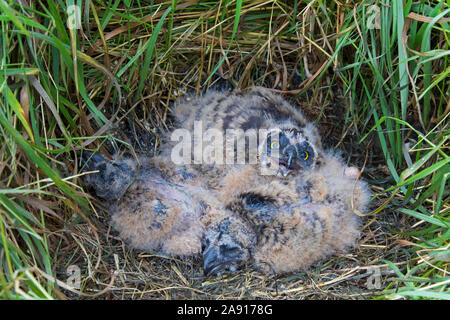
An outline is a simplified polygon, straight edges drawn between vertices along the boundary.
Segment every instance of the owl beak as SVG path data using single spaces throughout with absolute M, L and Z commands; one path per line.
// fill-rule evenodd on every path
M 292 171 L 288 169 L 288 166 L 286 166 L 280 163 L 279 165 L 279 169 L 281 173 L 283 176 L 284 177 L 285 177 Z
M 237 266 L 242 262 L 238 257 L 233 257 L 236 253 L 229 253 L 221 252 L 224 250 L 218 250 L 218 248 L 210 247 L 203 253 L 203 258 L 204 262 L 203 265 L 204 275 L 220 275 L 224 272 L 228 270 L 233 272 L 237 270 Z
M 292 172 L 291 167 L 292 161 L 295 155 L 295 149 L 292 147 L 288 147 L 288 148 L 284 153 L 282 160 L 281 162 L 280 160 L 279 167 L 281 172 L 284 178 L 285 177 L 291 172 Z
M 293 156 L 294 156 L 294 152 L 292 150 L 290 153 L 289 151 L 287 163 L 287 168 L 290 168 Z

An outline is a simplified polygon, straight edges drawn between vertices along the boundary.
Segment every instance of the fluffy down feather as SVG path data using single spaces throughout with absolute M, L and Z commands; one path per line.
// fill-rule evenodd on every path
M 204 129 L 213 127 L 223 131 L 230 128 L 255 129 L 276 126 L 284 130 L 296 130 L 311 146 L 315 153 L 314 165 L 295 168 L 287 177 L 276 175 L 261 175 L 260 164 L 208 165 L 174 165 L 170 158 L 170 151 L 174 144 L 168 141 L 162 146 L 162 155 L 153 158 L 127 159 L 109 161 L 100 155 L 94 155 L 87 163 L 86 169 L 100 171 L 87 177 L 86 184 L 94 189 L 98 196 L 106 200 L 113 225 L 124 239 L 134 248 L 180 256 L 203 255 L 205 274 L 219 274 L 225 271 L 234 271 L 244 265 L 251 265 L 265 273 L 282 273 L 306 268 L 315 262 L 337 252 L 342 252 L 355 245 L 359 236 L 360 220 L 357 213 L 366 211 L 370 196 L 368 185 L 359 179 L 359 169 L 345 165 L 337 154 L 323 151 L 317 131 L 313 125 L 307 122 L 303 114 L 280 97 L 271 93 L 267 89 L 258 88 L 247 94 L 236 92 L 228 93 L 210 92 L 199 98 L 188 98 L 178 104 L 175 111 L 179 123 L 177 127 L 192 130 L 194 121 L 202 120 Z

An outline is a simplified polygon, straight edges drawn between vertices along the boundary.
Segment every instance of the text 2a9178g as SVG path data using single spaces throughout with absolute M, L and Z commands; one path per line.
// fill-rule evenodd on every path
M 239 304 L 235 305 L 233 304 L 229 304 L 231 305 L 221 305 L 222 309 L 221 314 L 224 315 L 241 315 L 239 314 L 253 315 L 257 314 L 261 315 L 265 314 L 270 315 L 272 314 L 272 305 L 260 305 L 256 304 L 244 305 Z

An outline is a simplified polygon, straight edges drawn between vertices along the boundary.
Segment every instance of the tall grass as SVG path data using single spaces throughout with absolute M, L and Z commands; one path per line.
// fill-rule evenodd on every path
M 0 108 L 0 299 L 42 299 L 63 298 L 65 271 L 72 261 L 67 252 L 82 252 L 85 248 L 73 239 L 76 226 L 82 222 L 90 226 L 93 233 L 97 230 L 89 199 L 79 185 L 78 152 L 83 149 L 100 150 L 106 154 L 120 142 L 126 147 L 143 145 L 138 136 L 144 132 L 158 146 L 157 127 L 165 128 L 170 114 L 169 105 L 182 91 L 193 90 L 199 92 L 223 78 L 236 87 L 245 88 L 254 84 L 270 86 L 289 96 L 306 97 L 309 104 L 319 104 L 318 123 L 326 116 L 327 109 L 340 90 L 346 101 L 342 120 L 364 142 L 373 137 L 383 154 L 389 175 L 386 183 L 373 181 L 377 191 L 375 198 L 384 199 L 372 214 L 397 214 L 403 216 L 407 231 L 390 230 L 402 237 L 400 244 L 407 247 L 410 260 L 390 262 L 388 253 L 383 262 L 396 273 L 375 295 L 384 298 L 428 298 L 449 299 L 449 196 L 447 179 L 450 171 L 448 151 L 450 98 L 449 94 L 450 12 L 449 3 L 444 1 L 374 1 L 370 2 L 242 0 L 202 1 L 122 1 L 118 0 L 64 1 L 1 1 L 0 6 L 1 17 Z M 127 142 L 110 134 L 109 129 L 118 127 L 123 121 L 129 124 L 131 135 Z M 79 29 L 67 27 L 68 12 L 73 14 L 73 5 L 80 7 Z M 380 26 L 372 25 L 379 14 Z
M 400 289 L 385 291 L 391 297 L 401 296 L 450 299 L 450 295 L 446 289 L 449 283 L 448 262 L 449 247 L 448 242 L 450 234 L 447 180 L 450 170 L 448 150 L 449 129 L 448 125 L 449 93 L 449 84 L 447 76 L 450 70 L 448 62 L 449 50 L 449 8 L 443 2 L 437 3 L 407 1 L 404 6 L 401 2 L 392 2 L 380 7 L 381 24 L 379 30 L 371 28 L 366 23 L 364 8 L 354 11 L 353 17 L 360 15 L 355 38 L 360 40 L 356 49 L 354 65 L 345 67 L 344 85 L 352 96 L 354 115 L 362 120 L 361 132 L 376 130 L 387 165 L 396 184 L 382 192 L 391 192 L 389 199 L 376 212 L 391 204 L 391 209 L 413 217 L 423 223 L 417 223 L 407 235 L 411 236 L 412 252 L 418 249 L 418 260 L 403 273 L 388 261 L 399 277 L 396 284 Z M 356 106 L 356 102 L 373 105 L 361 108 Z M 369 70 L 361 72 L 367 66 Z M 397 195 L 401 201 L 395 201 Z M 354 22 L 349 18 L 349 25 Z

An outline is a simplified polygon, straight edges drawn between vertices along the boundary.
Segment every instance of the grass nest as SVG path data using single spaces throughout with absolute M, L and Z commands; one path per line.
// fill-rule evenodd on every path
M 5 73 L 0 74 L 2 101 L 0 108 L 1 142 L 0 191 L 0 296 L 7 299 L 309 299 L 426 298 L 449 299 L 449 214 L 447 180 L 449 167 L 447 118 L 450 111 L 448 73 L 448 5 L 437 1 L 400 2 L 390 1 L 370 3 L 313 1 L 306 3 L 295 1 L 153 1 L 145 6 L 138 1 L 117 1 L 111 6 L 99 0 L 89 2 L 82 7 L 66 7 L 59 1 L 24 1 L 0 5 L 5 17 L 0 23 L 6 32 L 1 39 Z M 316 122 L 326 147 L 340 150 L 349 164 L 361 168 L 372 189 L 371 213 L 365 216 L 360 241 L 355 250 L 320 261 L 305 271 L 279 275 L 264 275 L 250 268 L 220 277 L 204 276 L 200 259 L 171 258 L 128 248 L 109 224 L 109 216 L 100 202 L 83 189 L 79 158 L 80 150 L 100 152 L 108 156 L 117 153 L 157 155 L 161 136 L 172 128 L 171 105 L 184 93 L 198 94 L 212 87 L 245 89 L 255 85 L 270 88 L 301 108 L 309 120 Z M 384 23 L 374 27 L 369 21 L 371 6 L 377 7 Z M 70 8 L 80 10 L 75 18 L 76 28 L 66 28 Z
M 379 264 L 384 258 L 401 264 L 407 254 L 399 241 L 400 237 L 391 230 L 405 231 L 400 217 L 385 213 L 365 217 L 361 240 L 356 250 L 318 262 L 308 271 L 268 276 L 251 269 L 245 269 L 233 274 L 227 274 L 220 277 L 204 276 L 201 258 L 176 258 L 158 255 L 129 248 L 118 236 L 109 224 L 110 217 L 99 202 L 92 198 L 98 216 L 89 218 L 91 223 L 76 223 L 70 230 L 70 237 L 77 240 L 72 245 L 59 249 L 60 266 L 65 266 L 59 270 L 61 278 L 67 277 L 67 265 L 81 266 L 83 292 L 96 292 L 94 296 L 105 299 L 303 299 L 364 299 L 375 296 L 381 285 L 392 273 L 387 264 Z M 380 149 L 371 138 L 360 144 L 354 129 L 345 125 L 345 120 L 337 109 L 342 108 L 342 97 L 337 97 L 337 102 L 317 100 L 318 105 L 311 107 L 306 94 L 288 99 L 303 109 L 310 119 L 317 119 L 322 111 L 323 117 L 318 126 L 326 147 L 340 149 L 349 164 L 364 168 L 363 178 L 371 182 L 375 195 L 391 184 Z M 148 115 L 160 120 L 155 127 L 150 127 L 144 122 L 142 110 L 136 110 L 136 117 L 125 118 L 114 132 L 115 137 L 128 138 L 131 150 L 121 150 L 133 154 L 147 154 L 158 153 L 155 143 L 171 124 L 151 114 Z M 380 195 L 372 203 L 373 209 L 382 204 L 386 197 Z M 113 146 L 107 143 L 103 146 L 111 153 L 115 152 Z M 157 132 L 152 140 L 150 133 L 140 128 L 147 128 L 152 132 Z M 63 292 L 69 296 L 78 297 L 68 290 Z M 324 109 L 318 106 L 327 104 Z M 225 85 L 221 82 L 220 89 Z M 380 278 L 375 280 L 378 273 Z

